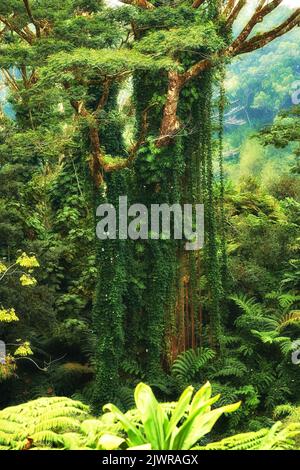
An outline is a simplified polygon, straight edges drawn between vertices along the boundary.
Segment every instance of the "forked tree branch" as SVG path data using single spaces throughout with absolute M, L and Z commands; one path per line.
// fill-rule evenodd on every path
M 0 15 L 0 22 L 2 22 L 10 31 L 14 32 L 26 42 L 31 45 L 33 44 L 34 36 L 32 33 L 25 32 L 25 31 L 19 28 L 12 22 L 2 15 Z
M 217 64 L 222 56 L 228 58 L 264 47 L 267 44 L 291 30 L 296 26 L 300 24 L 300 8 L 298 8 L 283 22 L 277 27 L 264 33 L 259 33 L 248 40 L 256 25 L 260 23 L 284 1 L 282 0 L 273 0 L 267 4 L 267 0 L 259 0 L 253 14 L 248 22 L 236 39 L 232 43 L 229 47 L 219 52 L 214 54 L 209 58 L 202 60 L 192 66 L 185 73 L 169 72 L 168 88 L 161 126 L 160 127 L 160 137 L 157 142 L 158 146 L 168 145 L 173 136 L 177 134 L 180 124 L 177 115 L 177 111 L 181 89 L 190 81 L 198 76 L 204 71 Z M 227 26 L 231 27 L 248 1 L 246 0 L 239 0 L 235 1 L 229 0 L 223 11 L 229 15 L 227 19 Z
M 276 28 L 268 32 L 262 33 L 256 35 L 252 38 L 242 44 L 239 49 L 236 50 L 234 54 L 235 55 L 241 54 L 254 51 L 263 47 L 277 38 L 285 34 L 290 31 L 295 27 L 300 25 L 300 7 L 288 19 Z
M 99 131 L 100 123 L 97 117 L 98 113 L 105 105 L 109 92 L 109 82 L 107 81 L 107 86 L 104 86 L 103 94 L 99 101 L 96 111 L 92 112 L 87 109 L 82 101 L 71 101 L 71 105 L 75 110 L 78 116 L 80 116 L 86 120 L 89 130 L 89 136 L 91 148 L 90 170 L 95 186 L 98 187 L 103 183 L 104 173 L 108 173 L 130 167 L 136 157 L 139 149 L 144 143 L 147 136 L 148 126 L 148 111 L 155 105 L 153 104 L 149 105 L 143 112 L 141 118 L 141 128 L 140 135 L 137 141 L 133 144 L 128 153 L 128 156 L 123 158 L 117 156 L 115 159 L 107 158 L 101 146 L 100 135 Z
M 283 0 L 275 0 L 265 6 L 266 0 L 261 0 L 258 4 L 257 8 L 256 8 L 254 13 L 251 18 L 238 36 L 234 41 L 231 46 L 234 50 L 239 48 L 247 39 L 257 24 L 261 23 L 267 15 L 271 13 L 274 10 L 281 4 Z

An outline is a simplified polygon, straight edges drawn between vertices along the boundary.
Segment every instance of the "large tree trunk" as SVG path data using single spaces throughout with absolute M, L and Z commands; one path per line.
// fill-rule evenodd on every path
M 163 146 L 168 144 L 174 137 L 180 128 L 180 122 L 177 116 L 177 112 L 180 94 L 183 84 L 183 77 L 178 73 L 174 71 L 170 71 L 168 75 L 168 87 L 166 101 L 164 109 L 163 116 L 160 129 L 160 134 L 158 142 L 157 141 L 158 146 Z
M 199 281 L 201 274 L 201 253 L 191 253 L 182 250 L 178 256 L 178 268 L 177 291 L 173 314 L 174 318 L 173 323 L 173 329 L 165 331 L 168 336 L 166 343 L 169 345 L 169 366 L 176 359 L 178 355 L 187 350 L 201 346 L 201 338 L 203 318 L 201 301 Z

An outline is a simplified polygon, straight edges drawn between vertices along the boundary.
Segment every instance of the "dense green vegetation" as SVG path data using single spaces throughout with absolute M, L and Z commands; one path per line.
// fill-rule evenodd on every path
M 0 368 L 0 449 L 48 448 L 85 449 L 151 448 L 156 449 L 286 449 L 299 447 L 300 365 L 292 359 L 300 348 L 299 236 L 300 212 L 299 158 L 300 126 L 299 107 L 290 100 L 298 71 L 300 9 L 286 7 L 281 1 L 247 3 L 238 1 L 127 1 L 113 9 L 99 0 L 23 0 L 7 0 L 0 8 L 0 67 L 6 91 L 0 120 L 0 339 L 6 343 L 6 356 Z M 129 204 L 205 204 L 205 242 L 202 250 L 185 251 L 185 240 L 101 239 L 96 238 L 96 209 L 102 202 L 118 206 L 121 195 L 127 195 Z
M 178 402 L 158 403 L 150 387 L 140 382 L 135 389 L 135 398 L 136 408 L 123 413 L 114 404 L 108 404 L 103 407 L 104 412 L 100 419 L 93 418 L 88 407 L 80 402 L 63 397 L 41 398 L 24 404 L 7 408 L 0 412 L 0 444 L 2 450 L 56 449 L 75 450 L 114 450 L 118 449 L 141 450 L 277 450 L 295 449 L 295 439 L 300 433 L 300 425 L 277 422 L 271 429 L 263 429 L 258 432 L 240 434 L 202 447 L 194 445 L 209 433 L 216 422 L 224 413 L 232 413 L 239 407 L 240 403 L 214 408 L 210 406 L 218 401 L 219 396 L 211 397 L 211 385 L 207 382 L 196 394 L 191 386 L 185 389 Z

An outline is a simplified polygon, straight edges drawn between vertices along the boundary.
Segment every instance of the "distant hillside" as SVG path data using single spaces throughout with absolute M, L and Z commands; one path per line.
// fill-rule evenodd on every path
M 236 59 L 228 69 L 226 81 L 227 96 L 229 102 L 226 120 L 226 132 L 236 134 L 236 139 L 233 139 L 233 143 L 238 146 L 247 132 L 257 129 L 266 124 L 271 123 L 280 110 L 292 106 L 291 96 L 295 82 L 300 79 L 300 65 L 299 61 L 300 51 L 300 31 L 296 30 L 263 49 Z

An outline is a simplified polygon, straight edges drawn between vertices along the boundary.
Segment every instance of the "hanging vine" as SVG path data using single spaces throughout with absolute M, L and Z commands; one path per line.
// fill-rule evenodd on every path
M 225 65 L 221 63 L 220 70 L 219 99 L 218 106 L 218 150 L 219 168 L 220 190 L 219 198 L 220 212 L 220 225 L 221 253 L 221 265 L 222 281 L 223 287 L 226 291 L 227 277 L 227 260 L 226 237 L 224 198 L 225 193 L 224 180 L 224 164 L 223 157 L 224 145 L 223 141 L 224 127 L 224 110 L 226 102 L 226 92 L 224 83 L 226 74 Z

